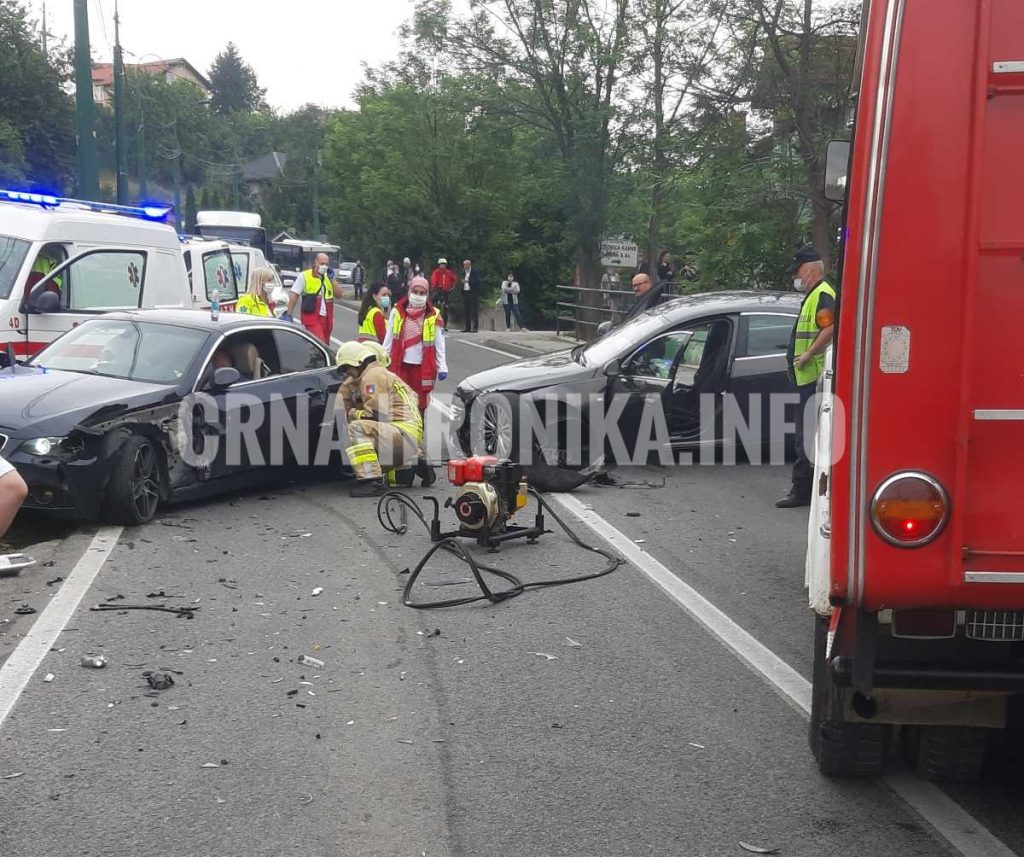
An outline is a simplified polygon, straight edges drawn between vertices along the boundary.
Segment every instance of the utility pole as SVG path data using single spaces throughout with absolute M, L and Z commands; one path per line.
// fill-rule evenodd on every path
M 48 32 L 47 23 L 46 4 L 43 2 L 42 9 L 42 18 L 41 41 L 43 53 L 48 55 L 48 38 L 54 34 Z
M 75 38 L 76 127 L 77 141 L 77 176 L 78 180 L 77 195 L 84 199 L 99 199 L 96 143 L 94 129 L 95 119 L 92 87 L 87 0 L 74 0 Z
M 114 60 L 113 66 L 114 80 L 115 156 L 116 164 L 116 195 L 118 204 L 127 204 L 128 188 L 126 166 L 126 155 L 124 135 L 124 105 L 123 101 L 124 73 L 123 59 L 119 37 L 119 18 L 117 2 L 115 1 L 114 25 L 115 29 Z
M 140 123 L 138 127 L 136 136 L 137 148 L 139 194 L 140 201 L 146 201 L 148 194 L 146 157 L 145 122 L 144 107 L 140 94 L 139 104 L 140 110 Z

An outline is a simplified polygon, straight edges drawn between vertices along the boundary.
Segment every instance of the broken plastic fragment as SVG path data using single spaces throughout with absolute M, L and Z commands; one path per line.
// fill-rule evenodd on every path
M 306 655 L 299 655 L 297 659 L 298 663 L 312 666 L 318 668 L 322 668 L 326 665 L 322 660 Z
M 542 652 L 531 651 L 527 653 L 532 654 L 544 658 L 549 661 L 558 659 L 558 657 L 554 655 Z
M 324 587 L 318 586 L 312 590 L 311 595 L 315 597 L 319 595 L 324 591 Z
M 567 636 L 565 638 L 567 646 L 574 648 L 582 648 L 582 645 L 578 642 Z
M 213 762 L 209 762 L 202 765 L 201 764 L 201 768 L 217 768 L 221 767 L 219 763 Z
M 739 843 L 741 848 L 751 853 L 764 854 L 778 854 L 778 848 L 767 848 L 754 845 L 741 841 Z

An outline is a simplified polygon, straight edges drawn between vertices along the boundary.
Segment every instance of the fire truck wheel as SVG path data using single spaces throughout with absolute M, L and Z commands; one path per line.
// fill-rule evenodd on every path
M 969 782 L 978 779 L 984 766 L 988 740 L 988 730 L 979 727 L 957 726 L 921 726 L 908 728 L 906 738 L 907 754 L 918 776 L 930 780 L 950 782 Z
M 825 658 L 828 627 L 828 619 L 817 617 L 815 621 L 815 651 L 813 672 L 812 703 L 809 731 L 809 744 L 822 774 L 837 777 L 869 777 L 881 775 L 885 764 L 887 729 L 886 725 L 844 721 L 844 708 L 841 693 L 832 681 Z

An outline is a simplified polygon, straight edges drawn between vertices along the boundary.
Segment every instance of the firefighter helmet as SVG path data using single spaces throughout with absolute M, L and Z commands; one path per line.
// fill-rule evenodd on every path
M 364 343 L 356 341 L 343 342 L 339 348 L 336 355 L 336 365 L 340 367 L 358 367 L 374 354 Z

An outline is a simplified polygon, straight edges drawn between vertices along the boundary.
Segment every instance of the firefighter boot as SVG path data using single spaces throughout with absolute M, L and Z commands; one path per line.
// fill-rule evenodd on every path
M 357 498 L 366 497 L 377 497 L 382 495 L 387 492 L 389 488 L 384 479 L 365 480 L 359 481 L 356 485 L 351 488 L 349 493 L 351 497 Z
M 421 480 L 423 487 L 430 487 L 436 480 L 436 474 L 433 467 L 429 463 L 426 458 L 421 458 L 417 460 L 415 473 Z

